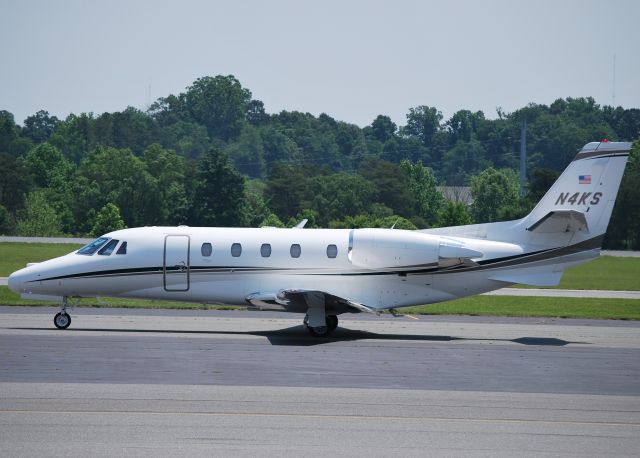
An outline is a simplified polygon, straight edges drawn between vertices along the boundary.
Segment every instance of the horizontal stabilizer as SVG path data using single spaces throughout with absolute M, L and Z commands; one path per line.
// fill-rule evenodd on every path
M 516 284 L 522 284 L 534 286 L 557 286 L 560 282 L 563 272 L 544 272 L 538 273 L 516 272 L 506 272 L 502 273 L 498 273 L 488 279 Z
M 554 233 L 579 232 L 589 233 L 589 230 L 586 217 L 584 213 L 579 211 L 573 210 L 560 209 L 551 211 L 527 228 L 528 231 L 542 233 Z

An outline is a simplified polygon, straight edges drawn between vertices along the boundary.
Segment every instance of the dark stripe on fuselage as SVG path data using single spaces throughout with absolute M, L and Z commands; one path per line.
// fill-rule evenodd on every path
M 139 275 L 162 274 L 165 270 L 162 266 L 158 267 L 146 267 L 126 269 L 120 269 L 97 271 L 57 276 L 44 279 L 32 280 L 32 282 L 43 281 L 78 278 L 89 278 L 115 276 L 128 276 Z M 265 270 L 273 270 L 270 268 L 235 266 L 222 266 L 214 268 L 207 266 L 192 266 L 189 269 L 193 272 L 198 271 L 232 272 L 238 270 L 260 271 Z M 171 273 L 180 273 L 181 267 L 167 267 L 166 272 Z M 285 269 L 276 269 L 279 270 L 287 270 Z
M 442 267 L 436 263 L 426 264 L 419 269 L 412 268 L 388 268 L 388 270 L 374 271 L 367 270 L 359 271 L 336 271 L 336 269 L 322 269 L 312 268 L 306 269 L 248 266 L 190 266 L 191 274 L 206 273 L 220 274 L 237 273 L 288 273 L 294 275 L 352 276 L 443 274 L 455 272 L 466 272 L 517 266 L 551 259 L 600 248 L 605 235 L 601 235 L 573 245 L 542 250 L 486 260 L 477 261 L 474 265 L 462 265 Z M 140 268 L 108 270 L 65 275 L 36 280 L 31 282 L 67 279 L 97 278 L 120 276 L 153 275 L 163 274 L 163 267 L 144 267 Z M 180 272 L 179 268 L 169 267 L 165 270 L 170 273 Z
M 570 246 L 554 248 L 535 252 L 525 253 L 519 255 L 483 261 L 478 261 L 479 267 L 461 267 L 454 270 L 457 272 L 473 270 L 485 270 L 489 269 L 510 267 L 537 262 L 544 261 L 569 255 L 600 248 L 604 239 L 604 234 Z M 444 272 L 435 272 L 439 274 Z

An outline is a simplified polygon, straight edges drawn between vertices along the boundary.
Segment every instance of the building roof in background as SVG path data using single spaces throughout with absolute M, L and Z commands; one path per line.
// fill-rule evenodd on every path
M 438 186 L 437 189 L 439 191 L 444 195 L 445 199 L 456 203 L 461 202 L 467 205 L 471 205 L 473 202 L 473 198 L 471 192 L 471 187 L 467 186 Z

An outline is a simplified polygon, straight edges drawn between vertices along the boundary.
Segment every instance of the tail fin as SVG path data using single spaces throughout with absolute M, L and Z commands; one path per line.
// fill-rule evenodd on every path
M 583 234 L 585 239 L 601 236 L 606 232 L 632 143 L 624 142 L 593 142 L 585 145 L 533 210 L 523 221 L 527 230 L 536 234 L 567 232 L 573 232 L 577 235 Z

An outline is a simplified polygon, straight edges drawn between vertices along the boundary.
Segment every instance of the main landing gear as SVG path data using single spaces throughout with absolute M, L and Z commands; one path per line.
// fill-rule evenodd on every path
M 337 315 L 326 315 L 326 326 L 317 326 L 313 327 L 308 324 L 308 314 L 304 320 L 304 324 L 311 335 L 315 337 L 326 337 L 333 332 L 337 327 L 339 321 Z
M 61 307 L 61 311 L 54 316 L 54 325 L 59 329 L 66 329 L 70 326 L 71 322 L 71 316 L 67 313 L 66 309 L 68 305 L 68 300 L 66 296 L 63 299 L 63 303 Z

